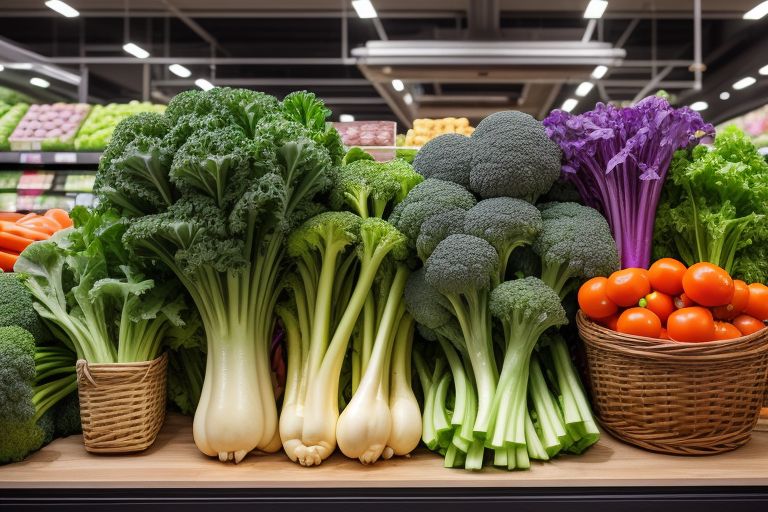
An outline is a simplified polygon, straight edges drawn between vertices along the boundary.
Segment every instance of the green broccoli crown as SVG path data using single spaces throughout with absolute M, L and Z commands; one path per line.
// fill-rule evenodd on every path
M 2 432 L 0 439 L 0 464 L 21 461 L 28 455 L 50 442 L 54 434 L 55 428 L 51 414 L 46 414 L 37 421 L 32 419 L 3 421 Z
M 419 150 L 414 159 L 414 167 L 417 172 L 426 178 L 434 178 L 456 183 L 466 188 L 470 187 L 471 149 L 471 138 L 458 134 L 444 134 L 430 140 Z
M 511 323 L 515 317 L 542 325 L 551 326 L 563 325 L 567 323 L 567 317 L 558 294 L 541 280 L 535 277 L 526 277 L 526 278 L 503 282 L 492 290 L 489 300 L 489 310 L 493 316 L 503 321 Z
M 437 290 L 428 284 L 425 279 L 425 269 L 421 268 L 411 273 L 405 287 L 404 294 L 404 300 L 407 310 L 413 317 L 416 322 L 432 330 L 437 329 L 446 324 L 454 317 L 451 311 L 445 307 L 444 303 L 445 299 Z
M 23 328 L 16 326 L 0 327 L 0 424 L 9 421 L 23 421 L 31 419 L 35 414 L 35 409 L 33 401 L 33 387 L 36 374 L 35 361 L 35 341 L 33 336 Z
M 540 211 L 534 206 L 524 200 L 507 197 L 498 197 L 479 201 L 476 205 L 466 212 L 465 232 L 484 239 L 493 245 L 500 254 L 507 251 L 511 248 L 532 243 L 538 235 L 542 228 L 542 217 Z
M 379 251 L 385 251 L 390 258 L 398 261 L 405 260 L 409 255 L 406 236 L 388 222 L 382 219 L 374 217 L 370 217 L 360 222 L 360 238 L 361 242 L 358 247 L 358 253 L 361 257 Z
M 523 199 L 533 202 L 541 195 L 547 192 L 560 175 L 561 169 L 561 152 L 557 144 L 549 139 L 542 124 L 530 115 L 515 111 L 505 111 L 492 114 L 481 121 L 477 126 L 471 137 L 472 149 L 470 179 L 470 190 L 484 198 L 499 197 L 503 196 Z
M 533 249 L 541 258 L 544 266 L 567 267 L 568 276 L 586 279 L 608 275 L 619 268 L 619 260 L 616 245 L 613 239 L 607 221 L 596 209 L 574 203 L 548 203 L 541 206 L 543 226 L 541 233 L 533 245 Z
M 440 292 L 446 295 L 464 293 L 488 288 L 494 275 L 498 273 L 499 257 L 493 246 L 483 239 L 471 235 L 458 234 L 447 237 L 439 243 L 425 264 L 426 273 L 425 278 L 426 282 Z
M 29 291 L 23 283 L 23 274 L 7 273 L 0 273 L 0 327 L 15 326 L 22 327 L 32 335 L 37 342 L 44 341 L 49 337 L 48 331 L 33 306 L 33 302 Z
M 357 242 L 360 238 L 360 232 L 362 219 L 352 212 L 324 212 L 309 219 L 290 234 L 287 243 L 287 249 L 290 256 L 298 257 L 310 251 L 323 251 L 328 246 L 335 245 L 343 247 Z
M 454 209 L 439 213 L 430 217 L 423 222 L 416 243 L 416 249 L 419 257 L 422 261 L 426 261 L 440 242 L 448 236 L 454 234 L 465 234 L 465 222 L 467 211 L 462 209 Z
M 415 186 L 408 194 L 402 202 L 395 207 L 388 220 L 408 237 L 410 246 L 414 248 L 422 225 L 427 219 L 444 211 L 458 209 L 467 210 L 476 204 L 476 199 L 470 192 L 460 185 L 451 182 L 430 178 Z

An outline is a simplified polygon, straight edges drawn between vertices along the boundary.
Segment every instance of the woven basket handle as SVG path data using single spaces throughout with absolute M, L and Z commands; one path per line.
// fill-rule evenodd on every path
M 91 383 L 95 388 L 97 385 L 90 372 L 88 364 L 85 359 L 78 359 L 76 363 L 76 370 L 79 376 L 80 374 Z

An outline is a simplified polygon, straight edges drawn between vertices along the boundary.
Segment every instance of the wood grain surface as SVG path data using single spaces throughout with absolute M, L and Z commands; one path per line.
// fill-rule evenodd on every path
M 190 418 L 170 414 L 155 444 L 145 452 L 133 455 L 92 455 L 84 450 L 80 435 L 57 440 L 22 462 L 0 467 L 0 488 L 90 488 L 94 487 L 115 488 L 287 488 L 422 487 L 545 487 L 708 486 L 768 486 L 768 432 L 757 432 L 746 446 L 730 453 L 705 457 L 688 457 L 657 455 L 623 444 L 606 435 L 583 456 L 563 456 L 549 463 L 533 463 L 530 471 L 512 472 L 490 469 L 477 472 L 443 468 L 441 458 L 426 451 L 419 451 L 410 458 L 398 458 L 366 466 L 337 454 L 317 468 L 303 468 L 289 461 L 284 454 L 262 455 L 252 454 L 238 465 L 222 463 L 201 454 L 193 444 Z

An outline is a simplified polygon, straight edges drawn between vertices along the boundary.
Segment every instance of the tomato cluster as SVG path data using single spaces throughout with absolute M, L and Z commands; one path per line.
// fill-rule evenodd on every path
M 584 283 L 578 293 L 578 302 L 583 313 L 592 320 L 614 330 L 627 334 L 685 342 L 700 342 L 731 339 L 754 333 L 764 328 L 768 317 L 768 286 L 758 283 L 748 284 L 740 280 L 735 280 L 723 269 L 710 263 L 697 263 L 688 268 L 681 262 L 669 257 L 654 262 L 649 269 L 628 268 L 617 271 L 607 278 L 598 276 Z

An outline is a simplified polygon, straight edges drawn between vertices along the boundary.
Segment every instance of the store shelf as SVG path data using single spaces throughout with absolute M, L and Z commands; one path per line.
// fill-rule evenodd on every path
M 85 453 L 79 435 L 57 440 L 22 462 L 0 467 L 0 488 L 109 488 L 113 489 L 180 488 L 266 488 L 270 489 L 331 488 L 586 488 L 594 487 L 609 488 L 768 486 L 768 433 L 756 432 L 748 445 L 730 453 L 709 457 L 679 457 L 654 454 L 625 445 L 606 435 L 598 444 L 582 456 L 565 456 L 548 463 L 534 463 L 530 471 L 513 472 L 491 469 L 475 472 L 443 468 L 441 458 L 426 451 L 417 451 L 411 458 L 398 458 L 366 466 L 337 454 L 318 468 L 301 468 L 281 454 L 248 456 L 240 465 L 225 464 L 201 454 L 192 442 L 191 419 L 171 413 L 154 446 L 142 454 L 132 455 L 98 456 Z
M 25 152 L 12 152 L 0 152 L 0 164 L 42 165 L 98 165 L 101 156 L 101 152 L 37 152 L 33 151 Z

